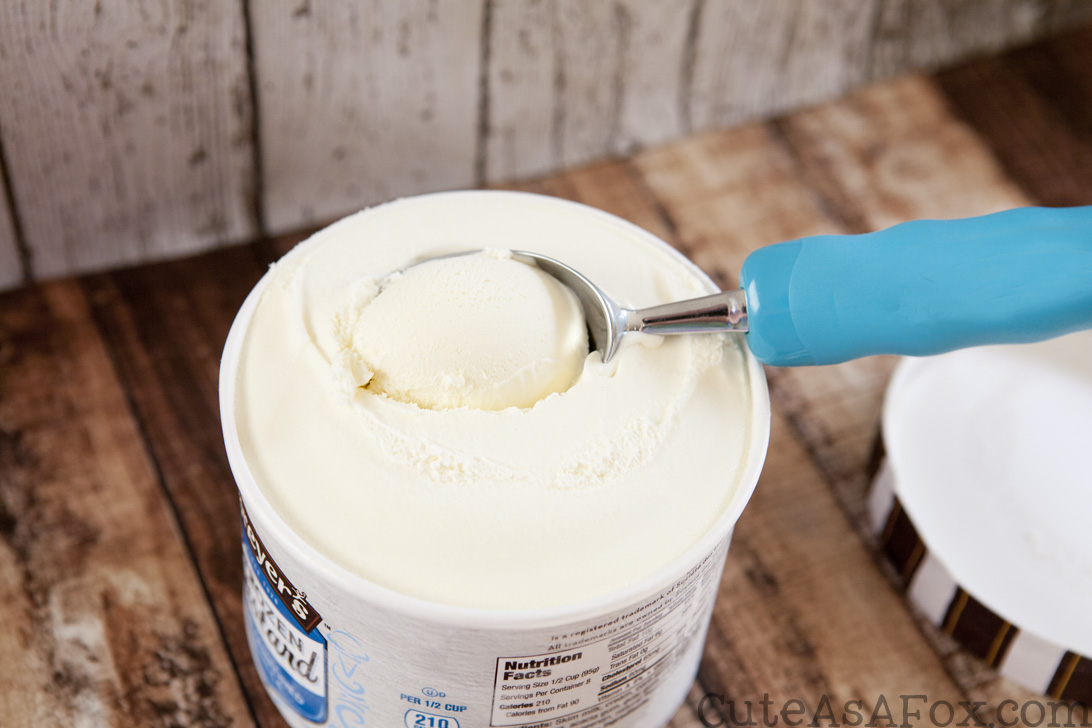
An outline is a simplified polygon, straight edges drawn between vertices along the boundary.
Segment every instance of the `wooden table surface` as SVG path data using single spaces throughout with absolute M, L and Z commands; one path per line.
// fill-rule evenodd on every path
M 300 237 L 228 249 L 185 260 L 43 284 L 0 296 L 0 726 L 283 726 L 257 679 L 243 633 L 238 501 L 222 444 L 217 402 L 218 360 L 228 327 L 242 299 L 270 263 Z M 725 286 L 733 286 L 743 257 L 757 246 L 811 234 L 872 231 L 911 218 L 969 216 L 1027 204 L 1092 205 L 1092 32 L 1091 28 L 931 76 L 910 76 L 772 121 L 700 136 L 519 186 L 588 203 L 627 218 L 674 244 Z M 864 525 L 867 472 L 892 357 L 876 357 L 832 367 L 768 370 L 774 412 L 770 453 L 758 488 L 735 532 L 698 681 L 671 728 L 698 728 L 698 703 L 706 692 L 756 704 L 767 694 L 776 707 L 795 697 L 814 710 L 824 694 L 836 706 L 858 698 L 867 714 L 885 695 L 898 715 L 898 695 L 925 694 L 932 701 L 983 701 L 982 716 L 992 722 L 1000 700 L 1033 698 L 925 623 L 909 608 Z

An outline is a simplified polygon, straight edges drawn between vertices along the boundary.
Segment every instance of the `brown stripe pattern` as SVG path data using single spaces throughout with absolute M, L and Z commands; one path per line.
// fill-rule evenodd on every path
M 972 653 L 981 658 L 994 667 L 999 667 L 1018 630 L 1009 622 L 1001 618 L 959 586 L 946 614 L 942 628 L 945 633 L 956 638 Z
M 883 551 L 898 571 L 902 581 L 908 587 L 925 554 L 925 546 L 909 517 L 896 496 L 880 538 L 880 544 Z
M 954 594 L 938 627 L 946 634 L 958 640 L 968 651 L 997 670 L 1002 666 L 1014 641 L 1019 633 L 1019 628 L 998 615 L 957 584 Z M 915 575 L 928 552 L 912 521 L 897 496 L 893 496 L 890 510 L 879 535 L 880 549 L 896 569 L 905 588 L 909 590 Z M 1092 705 L 1092 659 L 1068 650 L 1057 666 L 1046 692 L 1051 697 L 1061 700 L 1071 700 Z M 876 451 L 882 452 L 882 445 Z
M 1048 694 L 1055 699 L 1078 701 L 1092 706 L 1092 660 L 1071 651 L 1067 651 L 1047 690 Z

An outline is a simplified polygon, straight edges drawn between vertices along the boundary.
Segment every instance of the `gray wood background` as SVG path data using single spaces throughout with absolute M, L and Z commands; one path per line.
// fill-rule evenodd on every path
M 311 226 L 395 196 L 528 178 L 607 156 L 621 155 L 689 133 L 776 114 L 838 96 L 851 87 L 1014 45 L 1092 19 L 1092 2 L 1079 0 L 89 0 L 5 0 L 0 5 L 0 290 L 28 281 L 164 258 Z

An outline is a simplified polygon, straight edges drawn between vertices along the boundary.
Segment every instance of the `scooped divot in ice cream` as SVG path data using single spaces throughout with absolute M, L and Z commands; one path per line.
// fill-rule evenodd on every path
M 356 387 L 428 409 L 471 408 L 485 410 L 529 407 L 551 394 L 567 390 L 579 376 L 588 353 L 587 333 L 580 302 L 565 286 L 536 267 L 514 259 L 509 251 L 493 249 L 470 254 L 428 260 L 391 276 L 373 298 L 358 297 L 351 309 L 338 318 L 340 350 L 331 364 L 335 382 L 348 398 Z

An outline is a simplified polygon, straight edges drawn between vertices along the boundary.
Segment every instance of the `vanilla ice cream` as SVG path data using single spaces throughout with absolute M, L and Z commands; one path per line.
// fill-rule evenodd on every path
M 581 306 L 571 290 L 535 266 L 514 260 L 510 252 L 493 249 L 472 254 L 431 259 L 391 276 L 373 298 L 358 295 L 338 321 L 341 349 L 335 357 L 335 377 L 347 399 L 360 387 L 429 409 L 465 407 L 488 410 L 530 406 L 550 394 L 566 390 L 577 378 L 588 352 L 588 339 Z
M 242 453 L 261 491 L 290 529 L 335 563 L 395 592 L 449 605 L 494 609 L 526 609 L 572 604 L 616 591 L 656 573 L 698 543 L 726 509 L 757 446 L 752 443 L 753 387 L 742 342 L 731 335 L 658 337 L 631 334 L 609 365 L 588 348 L 576 298 L 550 277 L 499 252 L 523 248 L 573 265 L 623 306 L 642 307 L 713 293 L 716 287 L 692 265 L 629 224 L 582 206 L 517 193 L 460 193 L 406 199 L 361 212 L 313 236 L 275 265 L 246 329 L 235 384 L 235 419 Z M 482 248 L 490 252 L 412 265 L 434 256 Z

